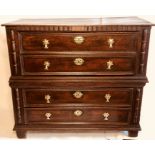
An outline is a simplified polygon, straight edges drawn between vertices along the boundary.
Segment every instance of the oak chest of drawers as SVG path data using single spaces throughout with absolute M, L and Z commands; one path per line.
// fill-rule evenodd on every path
M 19 138 L 25 138 L 26 131 L 33 130 L 59 132 L 93 132 L 109 130 L 113 130 L 128 131 L 129 136 L 137 136 L 140 129 L 139 121 L 143 87 L 147 81 L 146 72 L 148 49 L 151 23 L 135 17 L 128 18 L 111 18 L 81 19 L 42 19 L 20 20 L 15 22 L 4 24 L 6 28 L 9 53 L 11 72 L 11 77 L 9 81 L 12 91 L 15 121 L 15 130 Z

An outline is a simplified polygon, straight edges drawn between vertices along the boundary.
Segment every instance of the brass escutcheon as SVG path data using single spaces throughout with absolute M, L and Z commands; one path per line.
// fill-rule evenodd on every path
M 74 42 L 77 44 L 82 44 L 84 41 L 85 40 L 83 36 L 78 36 L 74 37 Z

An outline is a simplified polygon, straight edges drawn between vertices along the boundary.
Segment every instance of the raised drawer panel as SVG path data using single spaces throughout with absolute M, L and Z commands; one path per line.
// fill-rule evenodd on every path
M 63 90 L 59 91 L 47 89 L 23 89 L 23 91 L 24 103 L 25 107 L 41 107 L 60 106 L 70 106 L 74 104 L 74 106 L 79 104 L 85 106 L 93 105 L 108 106 L 131 106 L 131 104 L 133 96 L 133 89 L 131 88 L 113 88 L 107 89 L 109 88 L 105 88 L 101 90 L 76 90 Z
M 25 122 L 31 124 L 56 124 L 63 123 L 61 124 L 80 123 L 78 124 L 85 122 L 83 123 L 105 124 L 128 124 L 130 120 L 130 110 L 128 109 L 108 109 L 97 107 L 88 107 L 90 108 L 83 107 L 79 107 L 75 108 L 71 107 L 72 108 L 53 108 L 49 109 L 43 108 L 26 108 L 25 111 Z
M 94 56 L 96 57 L 90 56 L 64 56 L 66 57 L 60 56 L 62 57 L 56 56 L 46 56 L 48 55 L 42 56 L 33 56 L 35 55 L 27 56 L 23 56 L 22 59 L 22 74 L 25 75 L 134 75 L 136 70 L 136 59 L 135 55 L 131 54 L 131 55 L 123 57 L 117 56 L 105 56 L 104 58 L 104 55 L 100 56 Z
M 36 32 L 23 32 L 19 34 L 22 42 L 22 51 L 28 52 L 31 51 L 60 51 L 115 51 L 137 51 L 139 46 L 138 41 L 140 36 L 139 32 L 106 32 L 86 33 L 52 33 L 42 32 L 44 33 Z

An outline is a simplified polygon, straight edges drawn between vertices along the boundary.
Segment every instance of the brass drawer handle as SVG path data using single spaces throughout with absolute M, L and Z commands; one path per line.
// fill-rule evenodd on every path
M 74 64 L 79 66 L 82 65 L 83 65 L 84 61 L 84 59 L 80 58 L 75 58 L 74 63 Z
M 76 110 L 75 112 L 74 110 L 74 115 L 78 117 L 82 115 L 84 113 L 80 110 Z
M 48 49 L 49 48 L 48 45 L 50 44 L 49 41 L 50 40 L 44 39 L 43 38 L 42 44 L 43 42 L 44 49 Z
M 102 116 L 103 116 L 105 121 L 107 121 L 109 116 L 111 115 L 107 112 L 103 113 Z
M 76 91 L 73 95 L 74 97 L 78 99 L 82 97 L 83 95 L 83 93 L 79 91 Z
M 105 96 L 106 102 L 110 102 L 111 95 L 109 94 L 105 94 Z
M 46 97 L 44 97 L 46 101 L 46 103 L 51 103 L 50 99 L 51 101 L 51 97 L 48 93 L 47 95 L 44 96 Z
M 77 44 L 82 44 L 84 41 L 85 40 L 83 36 L 78 36 L 74 37 L 74 42 Z
M 50 113 L 45 113 L 46 119 L 49 120 L 51 119 L 52 114 Z
M 44 70 L 48 70 L 50 66 L 50 62 L 48 61 L 44 61 L 44 67 L 45 65 Z
M 111 70 L 111 67 L 114 65 L 113 61 L 109 60 L 107 63 L 107 70 Z
M 113 48 L 113 45 L 115 41 L 113 41 L 115 40 L 111 38 L 109 39 L 108 40 L 109 48 Z

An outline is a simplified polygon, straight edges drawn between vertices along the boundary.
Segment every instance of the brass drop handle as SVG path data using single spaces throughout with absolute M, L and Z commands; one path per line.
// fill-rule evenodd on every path
M 114 64 L 113 61 L 109 60 L 108 62 L 107 60 L 107 70 L 111 70 L 111 68 Z
M 48 70 L 50 66 L 50 62 L 48 61 L 44 61 L 44 70 Z
M 50 44 L 48 39 L 43 39 L 42 44 L 43 42 L 44 49 L 48 49 L 49 48 L 48 45 Z
M 85 40 L 83 36 L 75 36 L 74 38 L 74 42 L 77 44 L 82 44 L 84 41 Z
M 51 103 L 50 99 L 51 101 L 51 97 L 48 93 L 47 95 L 44 96 L 46 97 L 44 97 L 46 101 L 46 103 Z
M 103 113 L 102 116 L 103 116 L 105 121 L 106 121 L 110 118 L 107 118 L 111 115 L 107 112 Z
M 50 113 L 45 113 L 46 119 L 49 120 L 51 119 L 52 114 Z
M 109 38 L 111 39 L 107 39 L 109 40 L 107 41 L 109 45 L 109 48 L 113 48 L 113 45 L 115 41 L 113 40 L 115 39 Z
M 80 110 L 76 110 L 75 112 L 74 110 L 74 115 L 78 117 L 82 115 L 84 113 Z
M 73 93 L 73 96 L 78 99 L 82 97 L 83 95 L 83 93 L 79 91 L 75 91 L 77 92 Z
M 111 95 L 109 94 L 105 94 L 105 96 L 106 102 L 110 102 Z
M 75 58 L 74 60 L 74 64 L 78 66 L 85 64 L 84 63 L 84 59 L 80 58 Z

